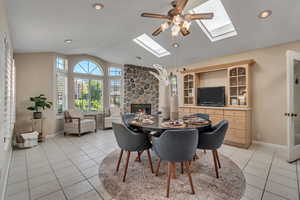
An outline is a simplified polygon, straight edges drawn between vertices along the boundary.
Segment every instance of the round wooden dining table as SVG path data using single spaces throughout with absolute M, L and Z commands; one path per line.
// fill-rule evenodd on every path
M 189 129 L 197 129 L 199 133 L 204 132 L 210 131 L 211 129 L 211 124 L 212 124 L 210 120 L 201 118 L 199 117 L 193 117 L 193 119 L 199 118 L 201 121 L 201 123 L 194 124 L 192 123 L 187 123 L 187 120 L 180 119 L 179 121 L 183 121 L 184 122 L 182 126 L 171 125 L 169 124 L 170 120 L 164 120 L 162 116 L 152 115 L 150 119 L 152 123 L 148 123 L 138 122 L 136 118 L 135 117 L 128 119 L 128 124 L 132 127 L 140 130 L 144 132 L 145 133 L 151 133 L 155 134 L 152 136 L 160 136 L 164 131 L 168 130 Z

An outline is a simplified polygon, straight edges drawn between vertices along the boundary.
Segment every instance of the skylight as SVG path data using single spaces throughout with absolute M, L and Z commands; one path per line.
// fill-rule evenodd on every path
M 191 10 L 191 13 L 202 13 L 213 12 L 215 17 L 211 20 L 197 20 L 198 25 L 200 26 L 203 31 L 212 42 L 235 36 L 237 33 L 232 22 L 227 13 L 221 1 L 222 0 L 208 0 L 208 1 L 198 6 Z
M 134 39 L 132 40 L 153 54 L 158 57 L 163 57 L 171 54 L 170 53 L 169 51 L 168 51 L 159 44 L 146 34 L 145 33 Z

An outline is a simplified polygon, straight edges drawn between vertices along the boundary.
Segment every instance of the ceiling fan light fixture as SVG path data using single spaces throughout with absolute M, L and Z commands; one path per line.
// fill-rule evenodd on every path
M 258 16 L 260 19 L 265 19 L 271 16 L 272 12 L 271 10 L 265 10 L 261 12 L 260 12 Z
M 190 22 L 186 20 L 185 19 L 182 25 L 182 27 L 186 28 L 188 31 L 190 27 L 192 22 Z
M 174 36 L 174 37 L 179 35 L 180 30 L 180 26 L 175 24 L 174 24 L 172 28 L 171 27 L 172 36 Z
M 182 20 L 183 20 L 181 16 L 180 15 L 176 15 L 175 17 L 174 15 L 173 22 L 176 26 L 177 25 L 181 24 Z
M 169 28 L 169 24 L 170 23 L 166 22 L 162 24 L 161 25 L 162 31 L 164 31 L 168 29 Z
M 101 10 L 103 7 L 104 9 L 104 5 L 100 3 L 96 3 L 92 6 L 97 10 Z

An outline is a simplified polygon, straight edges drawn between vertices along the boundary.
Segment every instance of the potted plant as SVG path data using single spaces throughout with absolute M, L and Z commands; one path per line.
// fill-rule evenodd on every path
M 40 119 L 42 118 L 42 114 L 41 110 L 45 110 L 46 108 L 50 109 L 53 104 L 52 102 L 48 101 L 45 95 L 41 94 L 41 95 L 34 97 L 30 97 L 30 101 L 34 103 L 34 106 L 31 106 L 27 108 L 28 110 L 33 111 L 33 118 L 36 119 Z

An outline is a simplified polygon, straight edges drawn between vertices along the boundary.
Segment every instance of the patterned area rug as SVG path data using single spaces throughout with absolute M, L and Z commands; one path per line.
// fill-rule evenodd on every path
M 211 151 L 204 154 L 204 153 L 198 150 L 197 154 L 200 158 L 192 163 L 192 176 L 196 193 L 195 195 L 192 195 L 190 185 L 186 173 L 181 175 L 180 164 L 177 164 L 177 179 L 171 179 L 170 194 L 170 199 L 175 200 L 239 200 L 243 196 L 245 189 L 245 178 L 240 168 L 232 161 L 227 157 L 219 154 L 222 168 L 219 170 L 220 178 L 216 180 Z M 122 178 L 124 170 L 125 160 L 127 155 L 124 151 L 122 162 L 118 173 L 115 172 L 119 151 L 114 151 L 107 156 L 103 161 L 99 169 L 99 176 L 101 184 L 100 189 L 105 200 L 115 199 L 116 200 L 166 200 L 167 164 L 164 160 L 161 163 L 159 176 L 157 177 L 151 173 L 146 153 L 145 151 L 142 156 L 142 162 L 134 161 L 137 154 L 132 152 L 125 183 L 122 182 Z M 156 169 L 158 158 L 154 156 L 152 151 L 152 158 L 154 169 Z

